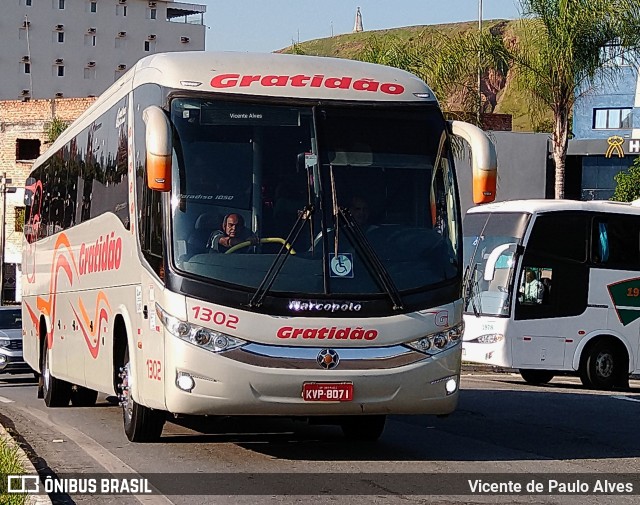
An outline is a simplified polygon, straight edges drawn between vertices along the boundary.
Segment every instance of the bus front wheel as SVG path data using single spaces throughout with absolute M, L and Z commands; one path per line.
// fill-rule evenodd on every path
M 340 425 L 344 435 L 348 440 L 374 442 L 378 440 L 382 434 L 385 426 L 386 419 L 386 415 L 369 415 L 365 416 L 348 416 L 340 420 Z
M 520 369 L 519 372 L 522 377 L 527 383 L 535 385 L 540 385 L 545 384 L 551 381 L 555 375 L 553 372 L 546 370 L 542 370 Z
M 56 378 L 52 376 L 50 368 L 50 348 L 44 351 L 42 371 L 42 392 L 46 407 L 63 407 L 68 405 L 71 397 L 71 383 Z
M 614 386 L 616 382 L 616 374 L 622 372 L 616 369 L 622 366 L 622 360 L 620 359 L 615 347 L 608 340 L 600 340 L 588 350 L 580 368 L 580 378 L 583 385 L 588 388 L 603 390 L 611 390 Z
M 125 434 L 130 442 L 152 442 L 156 441 L 160 438 L 166 418 L 165 411 L 151 409 L 139 404 L 133 400 L 131 393 L 132 383 L 132 378 L 128 350 L 125 351 L 124 366 L 120 374 L 121 380 L 119 387 L 119 393 L 121 404 L 123 408 L 123 421 Z

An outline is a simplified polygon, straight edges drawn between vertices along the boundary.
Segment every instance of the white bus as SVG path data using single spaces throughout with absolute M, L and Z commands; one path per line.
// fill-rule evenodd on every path
M 454 410 L 458 398 L 462 321 L 462 229 L 449 137 L 453 132 L 467 139 L 473 149 L 476 201 L 492 201 L 495 189 L 495 154 L 488 138 L 473 125 L 445 121 L 431 90 L 415 76 L 396 69 L 346 60 L 286 55 L 188 52 L 154 55 L 143 59 L 111 87 L 38 158 L 26 186 L 26 217 L 23 273 L 24 357 L 42 376 L 40 392 L 48 406 L 92 405 L 99 391 L 120 398 L 127 437 L 133 441 L 152 441 L 161 435 L 166 414 L 320 416 L 341 425 L 346 436 L 375 440 L 383 430 L 386 414 L 447 414 Z
M 629 374 L 640 372 L 640 206 L 606 201 L 524 200 L 492 204 L 469 209 L 464 222 L 465 263 L 468 267 L 468 296 L 465 303 L 465 331 L 463 339 L 463 360 L 518 369 L 525 381 L 535 384 L 546 384 L 557 374 L 576 373 L 587 388 L 606 389 L 628 386 Z

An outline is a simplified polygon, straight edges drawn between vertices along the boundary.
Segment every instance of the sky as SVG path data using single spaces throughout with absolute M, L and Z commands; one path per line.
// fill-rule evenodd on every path
M 298 0 L 179 0 L 185 2 L 206 5 L 205 23 L 207 27 L 206 50 L 213 51 L 270 52 L 289 46 L 296 40 L 300 42 L 352 32 L 354 26 L 356 10 L 360 7 L 365 31 L 417 25 L 426 25 L 465 21 L 477 21 L 480 2 L 482 2 L 483 19 L 513 19 L 519 17 L 519 0 Z

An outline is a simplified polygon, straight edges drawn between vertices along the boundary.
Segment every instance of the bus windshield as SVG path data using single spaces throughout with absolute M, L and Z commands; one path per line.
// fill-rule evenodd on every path
M 517 246 L 521 243 L 530 215 L 525 213 L 467 213 L 464 222 L 464 263 L 469 270 L 468 291 L 465 303 L 465 313 L 490 316 L 509 316 L 511 303 L 510 295 L 517 259 Z
M 415 290 L 453 279 L 459 274 L 460 254 L 458 205 L 456 199 L 455 180 L 447 145 L 444 119 L 434 106 L 292 106 L 178 97 L 171 104 L 171 120 L 175 130 L 172 193 L 171 197 L 172 259 L 176 268 L 184 273 L 248 290 L 257 289 L 270 271 L 276 271 L 268 292 L 322 294 L 385 295 L 381 271 L 386 273 L 397 291 Z M 273 268 L 282 246 L 288 251 L 281 267 Z M 349 233 L 349 220 L 362 234 Z M 370 265 L 377 260 L 383 267 L 377 270 Z M 341 208 L 350 219 L 339 218 Z M 362 253 L 369 244 L 372 255 Z M 241 241 L 240 248 L 229 247 Z

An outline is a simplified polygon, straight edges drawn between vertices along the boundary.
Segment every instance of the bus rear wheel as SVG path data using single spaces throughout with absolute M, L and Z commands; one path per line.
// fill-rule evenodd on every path
M 365 416 L 348 416 L 340 420 L 340 425 L 344 435 L 347 439 L 355 441 L 362 441 L 373 442 L 378 440 L 382 434 L 385 426 L 386 419 L 386 415 L 369 415 Z
M 71 397 L 71 383 L 56 378 L 52 376 L 50 368 L 50 355 L 51 351 L 48 349 L 44 351 L 42 371 L 42 392 L 46 407 L 63 407 L 68 405 Z
M 527 383 L 535 385 L 540 385 L 545 384 L 551 381 L 555 375 L 552 371 L 543 370 L 520 369 L 519 371 L 522 377 Z
M 623 364 L 616 349 L 609 341 L 601 340 L 588 350 L 588 353 L 582 363 L 580 370 L 580 378 L 583 385 L 588 388 L 603 390 L 611 390 L 616 383 L 616 374 L 623 372 L 617 369 Z
M 78 385 L 73 385 L 71 392 L 71 404 L 75 407 L 86 407 L 90 406 L 95 405 L 98 396 L 98 392 Z
M 166 414 L 164 411 L 151 409 L 139 404 L 133 400 L 131 393 L 132 387 L 132 378 L 128 350 L 125 351 L 124 366 L 120 374 L 121 380 L 118 388 L 119 392 L 120 401 L 123 408 L 123 421 L 125 434 L 130 442 L 152 442 L 156 441 L 160 438 L 166 418 Z

